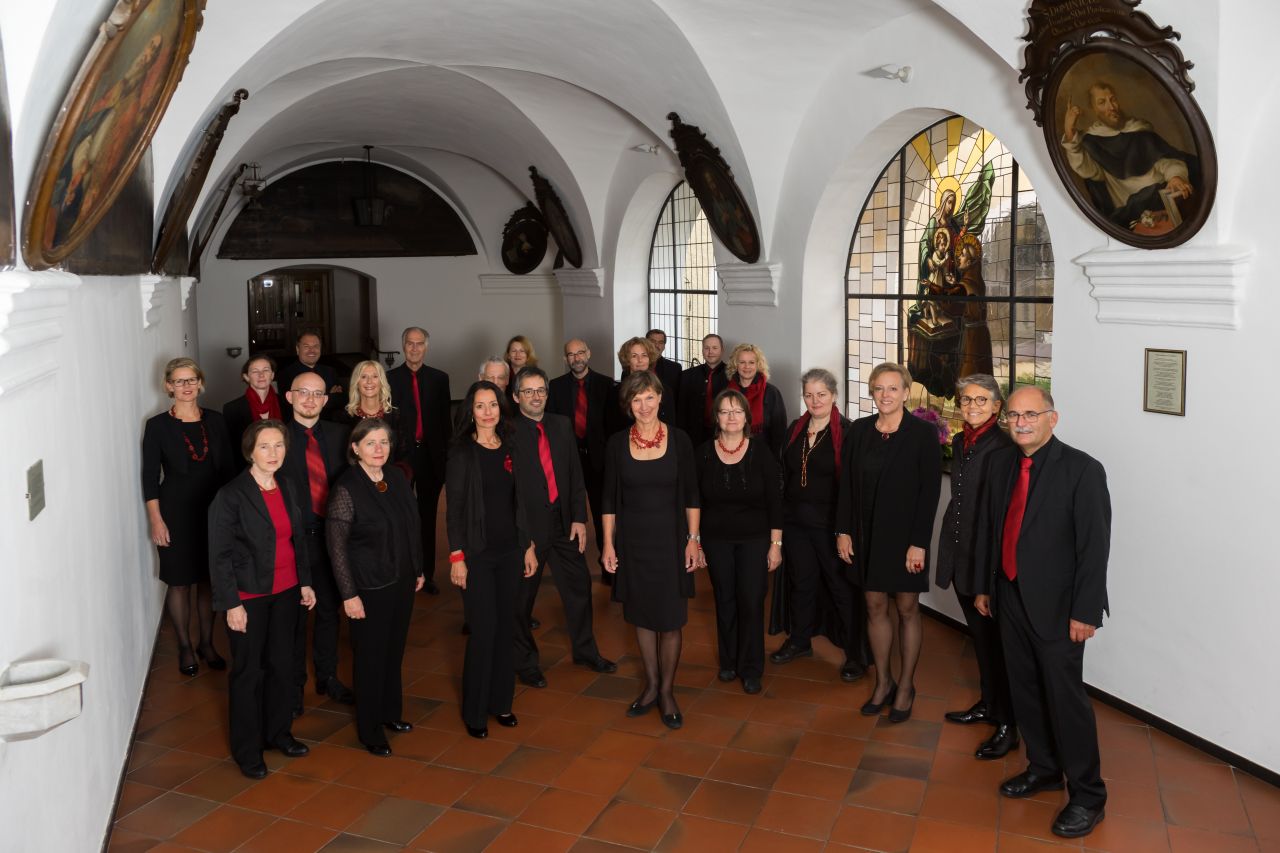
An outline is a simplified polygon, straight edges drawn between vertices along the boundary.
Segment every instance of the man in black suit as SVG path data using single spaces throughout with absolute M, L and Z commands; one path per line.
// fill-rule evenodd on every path
M 603 542 L 601 504 L 606 440 L 619 416 L 616 402 L 617 396 L 612 379 L 589 368 L 591 352 L 585 341 L 574 338 L 564 345 L 564 357 L 569 372 L 550 381 L 546 411 L 564 416 L 572 425 L 588 497 L 597 547 Z M 602 581 L 607 583 L 612 576 L 602 572 Z
M 1008 400 L 1008 419 L 1015 446 L 993 452 L 987 476 L 991 485 L 980 511 L 976 559 L 989 570 L 989 595 L 977 595 L 974 606 L 985 615 L 997 614 L 1015 712 L 1026 746 L 1028 770 L 1001 783 L 1000 793 L 1016 799 L 1047 790 L 1061 790 L 1065 774 L 1070 800 L 1057 816 L 1051 830 L 1062 837 L 1084 837 L 1103 819 L 1107 793 L 1102 779 L 1094 713 L 1083 683 L 1084 642 L 1094 634 L 1108 608 L 1106 582 L 1111 516 L 1105 471 L 1099 462 L 1052 436 L 1058 418 L 1051 395 L 1036 386 L 1017 389 Z
M 330 486 L 348 466 L 346 458 L 346 430 L 339 425 L 319 419 L 327 400 L 326 380 L 313 371 L 296 375 L 285 396 L 292 409 L 292 416 L 288 421 L 290 448 L 279 471 L 296 495 L 306 496 L 303 513 L 308 540 L 313 546 L 307 549 L 313 588 L 316 598 L 312 651 L 317 693 L 345 704 L 354 704 L 355 694 L 337 679 L 340 600 L 328 556 L 325 537 L 326 504 Z M 304 613 L 298 620 L 294 657 L 298 691 L 293 711 L 296 718 L 303 710 L 302 694 L 306 681 L 306 646 L 307 620 Z
M 548 385 L 546 373 L 537 367 L 525 367 L 514 377 L 520 414 L 514 428 L 516 480 L 526 512 L 538 560 L 537 573 L 523 580 L 517 597 L 514 666 L 520 681 L 533 687 L 545 687 L 547 683 L 541 670 L 537 647 L 532 635 L 531 618 L 545 562 L 550 558 L 555 583 L 564 607 L 574 662 L 602 673 L 616 672 L 616 664 L 601 656 L 592 629 L 591 576 L 583 557 L 586 541 L 586 493 L 572 425 L 564 416 L 546 412 Z
M 663 382 L 668 394 L 674 397 L 670 402 L 671 410 L 678 411 L 680 387 L 682 368 L 678 362 L 668 359 L 663 355 L 667 341 L 667 337 L 663 329 L 653 328 L 646 333 L 646 337 L 656 346 L 660 356 L 657 361 L 651 368 Z
M 703 362 L 684 370 L 680 376 L 678 395 L 679 407 L 676 424 L 688 434 L 695 447 L 700 445 L 713 436 L 711 404 L 717 394 L 729 385 L 723 358 L 723 340 L 717 333 L 705 335 L 701 343 Z
M 440 590 L 433 580 L 436 556 L 436 525 L 440 493 L 444 485 L 447 448 L 451 435 L 449 377 L 445 372 L 423 364 L 429 345 L 429 334 L 422 327 L 409 327 L 401 334 L 405 362 L 387 373 L 393 401 L 399 412 L 403 440 L 410 445 L 408 458 L 412 467 L 421 523 L 425 579 L 424 588 L 429 594 L 438 595 Z
M 298 360 L 281 368 L 276 377 L 277 388 L 286 391 L 292 387 L 293 378 L 305 372 L 312 372 L 321 376 L 325 382 L 332 405 L 345 404 L 345 400 L 340 399 L 344 390 L 333 368 L 319 362 L 322 352 L 322 339 L 316 331 L 303 331 L 297 336 L 295 348 Z M 289 415 L 287 411 L 283 413 L 287 419 Z

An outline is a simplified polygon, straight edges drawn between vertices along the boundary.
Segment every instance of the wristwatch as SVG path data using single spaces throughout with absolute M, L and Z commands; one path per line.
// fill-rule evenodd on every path
M 771 543 L 772 545 L 780 547 L 783 545 L 782 540 L 772 540 Z
M 700 543 L 701 539 L 700 534 L 688 534 L 686 538 L 690 541 L 694 541 Z

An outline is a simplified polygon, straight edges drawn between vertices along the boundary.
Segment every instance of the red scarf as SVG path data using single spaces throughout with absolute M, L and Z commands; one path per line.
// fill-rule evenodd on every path
M 250 407 L 252 421 L 271 419 L 282 420 L 282 414 L 278 396 L 274 389 L 269 388 L 265 399 L 260 398 L 257 392 L 251 387 L 246 390 L 245 395 Z
M 767 375 L 758 372 L 751 384 L 745 388 L 740 385 L 736 375 L 729 383 L 728 387 L 743 393 L 749 403 L 751 415 L 751 433 L 756 434 L 761 434 L 765 426 L 763 408 L 765 392 L 767 384 Z
M 837 466 L 840 466 L 842 439 L 842 419 L 837 411 L 833 409 L 829 422 L 829 426 L 833 449 Z M 795 423 L 787 440 L 788 447 L 806 430 L 811 418 L 810 413 L 806 411 Z
M 994 427 L 998 419 L 996 415 L 992 415 L 986 422 L 979 427 L 975 428 L 966 422 L 962 424 L 963 430 L 963 443 L 962 447 L 963 451 L 967 451 L 977 442 L 980 437 Z

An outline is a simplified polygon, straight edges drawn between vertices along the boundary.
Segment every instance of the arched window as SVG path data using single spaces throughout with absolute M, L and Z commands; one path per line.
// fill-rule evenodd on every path
M 689 367 L 701 361 L 701 338 L 718 330 L 717 277 L 711 232 L 704 213 L 687 183 L 681 182 L 671 192 L 658 219 L 652 243 L 649 267 L 649 328 L 662 328 L 667 334 L 665 357 Z
M 1006 147 L 988 131 L 955 115 L 933 125 L 910 140 L 889 162 L 864 205 L 851 243 L 847 276 L 848 386 L 851 416 L 875 411 L 866 383 L 873 366 L 889 360 L 907 365 L 914 379 L 908 406 L 933 408 L 959 430 L 961 421 L 954 397 L 954 381 L 969 373 L 992 373 L 1003 388 L 1032 383 L 1050 387 L 1054 261 L 1049 235 L 1033 188 Z

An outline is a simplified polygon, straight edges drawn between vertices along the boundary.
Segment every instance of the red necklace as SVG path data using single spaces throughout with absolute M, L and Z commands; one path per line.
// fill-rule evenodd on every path
M 633 424 L 630 430 L 630 440 L 633 445 L 640 449 L 650 449 L 658 447 L 663 441 L 665 437 L 665 432 L 661 421 L 655 436 L 652 440 L 646 440 L 641 437 L 637 426 Z
M 718 436 L 716 440 L 717 446 L 728 455 L 735 455 L 742 450 L 747 440 L 747 437 L 745 431 L 739 443 L 735 448 L 731 449 L 725 446 Z
M 197 454 L 195 447 L 184 431 L 182 434 L 183 440 L 187 448 L 190 458 L 196 462 L 203 462 L 208 457 L 209 449 L 209 443 L 207 434 L 202 420 L 198 421 L 200 426 L 202 441 L 202 448 L 201 453 Z M 176 405 L 169 410 L 171 417 L 178 419 L 176 412 Z

